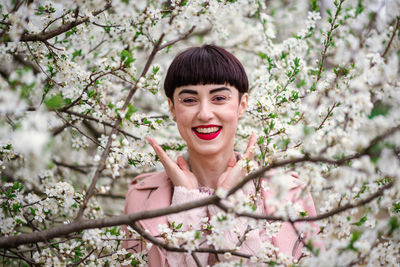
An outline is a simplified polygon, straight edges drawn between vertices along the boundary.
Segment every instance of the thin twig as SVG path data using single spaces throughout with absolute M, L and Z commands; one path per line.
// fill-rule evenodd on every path
M 36 56 L 33 53 L 28 43 L 26 43 L 26 47 L 27 45 L 28 50 L 32 56 L 34 60 L 42 72 L 43 73 L 47 76 L 47 78 L 53 82 L 55 84 L 61 87 L 65 87 L 62 84 L 57 82 L 48 75 L 43 69 L 37 60 Z
M 392 32 L 391 38 L 390 39 L 384 51 L 381 56 L 381 57 L 385 57 L 389 50 L 392 42 L 394 38 L 394 37 L 396 34 L 397 29 L 399 28 L 400 21 L 400 17 L 399 15 L 396 19 L 396 24 Z
M 328 111 L 322 122 L 320 124 L 316 130 L 320 130 L 323 126 L 325 122 L 332 113 L 333 110 L 337 105 L 336 101 L 331 108 L 328 108 Z
M 194 253 L 196 252 L 192 252 L 191 255 L 195 262 L 197 266 L 198 267 L 202 267 L 202 266 L 196 254 Z
M 330 27 L 331 25 L 329 32 L 328 30 L 327 38 L 326 38 L 323 51 L 321 55 L 320 65 L 319 68 L 316 81 L 318 82 L 320 79 L 322 74 L 322 70 L 324 65 L 325 59 L 326 61 L 328 47 L 330 46 L 331 42 L 331 37 L 332 33 L 335 28 L 335 26 L 336 20 L 341 10 L 342 2 L 343 4 L 344 0 L 340 0 L 340 2 L 338 6 L 337 7 L 335 15 L 332 21 Z
M 59 27 L 49 31 L 31 34 L 26 34 L 26 33 L 21 36 L 20 41 L 24 42 L 37 41 L 43 41 L 41 42 L 48 40 L 65 32 L 71 29 L 76 26 L 89 21 L 90 17 L 85 17 L 83 18 L 78 20 L 72 21 L 62 25 Z M 110 8 L 111 8 L 111 2 L 109 2 L 100 10 L 92 12 L 92 16 L 96 16 Z
M 109 127 L 113 127 L 114 125 L 110 123 L 104 121 L 100 121 L 99 119 L 86 115 L 76 112 L 68 110 L 64 110 L 61 112 L 65 113 L 82 118 L 88 120 L 95 121 Z M 129 133 L 123 130 L 119 129 L 119 126 L 116 130 L 123 134 L 128 136 L 136 140 L 139 140 L 142 139 Z
M 160 46 L 159 50 L 161 50 L 169 46 L 171 46 L 176 43 L 182 40 L 187 38 L 194 30 L 196 26 L 192 26 L 192 28 L 183 35 L 176 39 L 166 43 L 167 44 L 165 44 L 161 46 Z
M 62 116 L 61 115 L 60 113 L 56 111 L 56 113 L 63 121 L 76 130 L 81 134 L 89 139 L 95 144 L 99 147 L 104 148 L 102 149 L 106 149 L 101 144 L 91 137 L 83 132 L 77 127 L 71 123 L 66 119 Z
M 83 174 L 88 174 L 89 172 L 89 171 L 81 169 L 80 167 L 73 165 L 58 161 L 54 159 L 52 161 L 57 165 L 59 166 L 68 168 Z

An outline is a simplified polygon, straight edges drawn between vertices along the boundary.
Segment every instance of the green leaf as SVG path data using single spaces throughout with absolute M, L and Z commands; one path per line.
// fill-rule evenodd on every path
M 294 60 L 295 67 L 299 67 L 300 65 L 300 58 L 296 57 Z
M 395 230 L 399 229 L 400 225 L 398 220 L 397 217 L 391 217 L 389 221 L 389 228 L 390 226 L 389 234 L 391 235 Z
M 269 129 L 272 130 L 274 129 L 275 123 L 272 119 L 269 124 Z
M 284 51 L 282 51 L 280 59 L 284 59 L 288 56 L 287 55 Z
M 133 56 L 131 51 L 129 50 L 124 50 L 126 49 L 122 50 L 121 55 L 121 61 L 123 62 L 126 67 L 130 67 L 131 63 L 132 63 L 136 60 Z
M 225 221 L 227 219 L 226 215 L 222 214 L 218 216 L 217 219 L 219 222 Z
M 366 215 L 362 217 L 358 222 L 354 223 L 353 224 L 353 225 L 360 226 L 366 222 L 367 220 L 367 216 Z
M 309 240 L 306 245 L 305 245 L 307 249 L 314 253 L 314 254 L 318 256 L 320 251 L 320 249 L 319 248 L 315 248 L 311 240 Z
M 276 113 L 270 113 L 269 116 L 269 118 L 277 118 L 278 116 L 278 114 Z
M 75 50 L 72 55 L 73 57 L 73 59 L 78 56 L 81 56 L 82 54 L 82 49 L 78 49 L 80 50 Z
M 44 101 L 47 108 L 51 110 L 56 109 L 58 109 L 62 107 L 64 102 L 63 97 L 59 94 L 57 94 Z
M 360 231 L 354 231 L 352 234 L 352 236 L 350 240 L 349 244 L 345 249 L 345 250 L 349 249 L 348 250 L 358 251 L 357 248 L 354 247 L 354 243 L 359 240 L 362 235 L 362 232 Z
M 128 110 L 127 111 L 125 117 L 127 120 L 131 120 L 131 116 L 136 112 L 138 111 L 138 108 L 135 108 L 130 102 L 127 107 Z
M 150 121 L 145 117 L 143 120 L 143 124 L 147 125 L 151 125 L 151 121 Z
M 280 139 L 276 144 L 279 149 L 286 149 L 290 142 L 290 139 L 288 138 L 282 138 L 284 139 Z
M 356 11 L 355 15 L 357 16 L 363 12 L 364 10 L 364 6 L 362 4 L 362 0 L 358 0 Z
M 29 207 L 29 209 L 32 215 L 35 216 L 36 216 L 36 214 L 35 210 L 31 207 Z
M 396 203 L 393 203 L 392 211 L 398 213 L 400 213 L 400 201 Z
M 15 213 L 19 211 L 20 211 L 21 207 L 22 206 L 18 203 L 14 204 L 13 204 L 12 208 L 14 213 Z
M 153 66 L 153 74 L 157 74 L 160 68 L 159 66 Z
M 297 100 L 299 96 L 299 92 L 294 90 L 292 92 L 292 97 L 291 95 L 292 100 Z
M 315 11 L 319 11 L 318 4 L 318 0 L 310 0 L 310 5 L 312 10 Z
M 141 263 L 135 258 L 133 258 L 131 262 L 131 266 L 137 266 Z
M 258 55 L 262 60 L 263 58 L 263 60 L 268 58 L 268 55 L 262 52 L 259 52 Z
M 21 191 L 23 188 L 24 187 L 23 184 L 17 181 L 13 183 L 12 189 L 15 191 Z
M 390 110 L 392 106 L 391 106 L 380 101 L 376 101 L 378 102 L 375 102 L 372 110 L 371 111 L 370 115 L 368 115 L 368 118 L 371 119 L 375 117 L 380 115 L 385 116 L 387 115 Z
M 259 145 L 263 144 L 264 140 L 264 137 L 260 136 L 258 139 L 257 144 Z

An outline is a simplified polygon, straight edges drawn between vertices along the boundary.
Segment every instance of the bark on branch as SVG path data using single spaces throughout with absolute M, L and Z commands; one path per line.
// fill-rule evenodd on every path
M 85 18 L 78 19 L 64 24 L 57 28 L 50 30 L 46 32 L 42 32 L 31 34 L 23 34 L 20 39 L 22 42 L 41 41 L 43 42 L 70 30 L 74 27 L 86 22 L 89 22 L 90 18 L 88 17 L 83 17 Z M 96 16 L 110 8 L 111 8 L 111 2 L 109 2 L 101 9 L 93 12 L 91 15 Z M 5 38 L 6 41 L 12 41 L 8 38 Z

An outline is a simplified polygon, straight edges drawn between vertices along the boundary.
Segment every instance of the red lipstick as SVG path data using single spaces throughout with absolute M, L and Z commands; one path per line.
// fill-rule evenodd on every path
M 220 133 L 222 129 L 222 127 L 217 125 L 202 125 L 192 128 L 192 130 L 196 135 L 198 137 L 203 140 L 211 140 L 216 138 Z M 216 127 L 220 128 L 215 132 L 211 133 L 200 133 L 196 131 L 196 128 L 210 128 L 212 127 Z

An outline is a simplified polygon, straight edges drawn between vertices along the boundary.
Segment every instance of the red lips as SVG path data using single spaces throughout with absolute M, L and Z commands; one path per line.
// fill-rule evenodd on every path
M 211 140 L 216 138 L 220 133 L 222 129 L 222 127 L 217 125 L 199 125 L 199 126 L 192 128 L 192 130 L 196 135 L 198 137 L 203 140 Z M 200 133 L 196 131 L 196 128 L 210 128 L 212 127 L 217 127 L 219 128 L 218 131 L 214 132 L 215 133 Z

